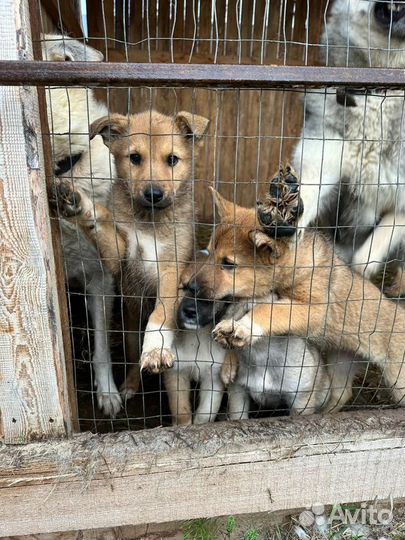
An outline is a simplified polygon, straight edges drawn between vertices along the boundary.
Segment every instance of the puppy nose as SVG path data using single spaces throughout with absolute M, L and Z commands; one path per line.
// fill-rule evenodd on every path
M 191 293 L 196 294 L 198 291 L 198 286 L 197 282 L 195 278 L 194 278 L 188 283 L 187 288 Z
M 164 193 L 162 189 L 158 187 L 152 185 L 145 188 L 143 193 L 145 200 L 147 200 L 152 206 L 156 204 L 162 200 L 164 196 Z
M 182 307 L 182 313 L 184 318 L 191 320 L 196 320 L 197 314 L 196 303 L 193 301 L 194 302 L 184 303 Z

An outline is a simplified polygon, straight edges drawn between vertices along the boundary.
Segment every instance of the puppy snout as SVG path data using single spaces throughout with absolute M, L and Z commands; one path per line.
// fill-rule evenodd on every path
M 178 324 L 180 328 L 194 328 L 198 326 L 198 317 L 196 299 L 184 297 L 181 302 L 178 311 Z
M 149 185 L 144 189 L 143 194 L 144 199 L 148 206 L 155 206 L 159 204 L 157 203 L 161 203 L 164 197 L 164 192 L 160 187 L 153 185 Z
M 196 320 L 197 312 L 196 306 L 194 300 L 190 300 L 192 301 L 190 302 L 185 303 L 182 307 L 182 314 L 189 320 Z

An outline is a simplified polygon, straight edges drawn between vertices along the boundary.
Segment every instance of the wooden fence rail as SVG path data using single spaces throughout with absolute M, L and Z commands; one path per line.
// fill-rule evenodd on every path
M 376 497 L 400 499 L 405 497 L 405 417 L 402 410 L 340 413 L 333 415 L 258 420 L 254 422 L 229 422 L 212 425 L 147 430 L 142 432 L 101 435 L 82 434 L 67 440 L 0 448 L 0 536 L 17 535 L 159 523 L 206 517 L 298 509 L 315 503 L 334 504 L 372 500 Z

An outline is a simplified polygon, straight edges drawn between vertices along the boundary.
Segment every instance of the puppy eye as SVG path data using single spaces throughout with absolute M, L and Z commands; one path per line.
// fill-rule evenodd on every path
M 142 158 L 140 154 L 139 153 L 135 153 L 130 155 L 130 160 L 132 164 L 136 165 L 140 165 L 142 161 Z
M 176 155 L 172 154 L 169 154 L 167 158 L 167 162 L 170 167 L 173 167 L 178 163 L 179 159 Z
M 222 269 L 227 270 L 234 270 L 237 266 L 237 264 L 233 261 L 230 260 L 226 258 L 224 260 L 223 258 L 221 265 Z

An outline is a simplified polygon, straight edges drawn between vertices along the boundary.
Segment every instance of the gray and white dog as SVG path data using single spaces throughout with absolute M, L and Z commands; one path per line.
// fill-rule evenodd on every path
M 371 278 L 381 271 L 386 261 L 396 259 L 397 275 L 389 293 L 396 296 L 405 292 L 405 271 L 403 275 L 403 255 L 405 235 L 405 149 L 403 131 L 405 127 L 404 92 L 376 88 L 368 92 L 348 88 L 338 90 L 332 89 L 308 91 L 305 97 L 305 121 L 301 139 L 294 152 L 293 163 L 302 180 L 301 195 L 305 208 L 300 227 L 325 223 L 330 226 L 338 226 L 337 245 L 341 255 L 359 271 Z M 323 57 L 326 65 L 333 66 L 405 68 L 405 2 L 357 0 L 335 0 L 330 9 L 323 34 Z
M 97 119 L 108 114 L 107 107 L 96 99 L 91 89 L 73 87 L 69 88 L 57 87 L 49 87 L 46 92 L 48 112 L 48 119 L 56 178 L 72 182 L 75 188 L 80 189 L 95 203 L 106 205 L 116 173 L 114 158 L 104 144 L 101 135 L 89 140 L 89 125 Z M 92 359 L 98 406 L 106 415 L 115 416 L 121 407 L 121 398 L 113 379 L 108 333 L 112 318 L 112 306 L 115 288 L 113 277 L 103 264 L 96 249 L 85 237 L 74 223 L 61 219 L 61 231 L 66 277 L 68 281 L 77 281 L 83 286 L 94 332 L 94 348 Z M 102 61 L 104 57 L 101 53 L 79 41 L 65 36 L 48 34 L 43 36 L 42 52 L 44 60 L 57 61 Z

